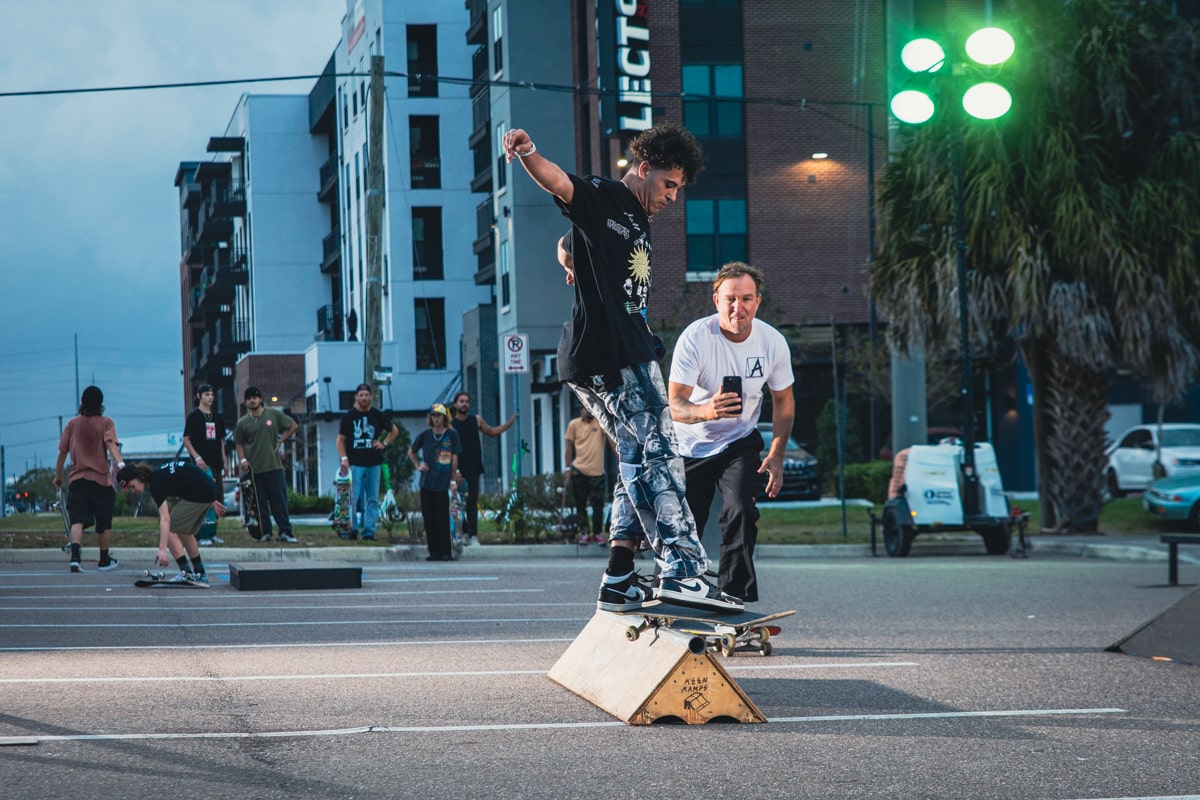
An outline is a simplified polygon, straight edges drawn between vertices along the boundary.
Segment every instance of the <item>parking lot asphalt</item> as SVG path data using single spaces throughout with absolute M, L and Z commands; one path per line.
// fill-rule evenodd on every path
M 1147 558 L 1116 559 L 1057 553 L 1038 542 L 1028 560 L 946 551 L 933 542 L 906 558 L 761 554 L 762 610 L 793 609 L 770 655 L 715 656 L 769 720 L 766 724 L 629 726 L 549 680 L 546 674 L 592 617 L 602 559 L 592 557 L 488 557 L 489 547 L 471 548 L 459 563 L 364 559 L 362 590 L 240 592 L 230 587 L 223 547 L 207 551 L 211 589 L 135 589 L 135 567 L 71 574 L 54 562 L 0 563 L 0 783 L 13 798 L 119 798 L 154 792 L 198 797 L 291 798 L 847 797 L 1050 798 L 1182 797 L 1200 794 L 1200 667 L 1106 652 L 1106 648 L 1166 612 L 1200 581 L 1200 566 L 1184 563 L 1180 586 L 1165 586 L 1166 564 Z

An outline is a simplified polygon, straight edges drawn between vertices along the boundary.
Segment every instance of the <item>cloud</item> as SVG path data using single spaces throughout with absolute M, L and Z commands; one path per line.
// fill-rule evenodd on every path
M 43 436 L 38 460 L 52 459 L 58 423 L 46 423 L 38 431 L 10 426 L 15 421 L 75 412 L 73 334 L 80 334 L 81 385 L 93 375 L 109 380 L 105 403 L 123 433 L 178 427 L 184 418 L 179 311 L 179 207 L 173 177 L 180 161 L 205 159 L 208 137 L 222 133 L 242 92 L 306 93 L 313 81 L 288 83 L 0 99 L 0 215 L 0 256 L 5 284 L 0 303 L 0 444 L 23 444 L 7 451 L 11 460 L 29 456 L 23 442 Z M 62 0 L 52 6 L 30 2 L 0 5 L 0 92 L 319 74 L 340 37 L 345 0 L 210 0 L 202 4 L 164 3 L 157 0 Z M 124 422 L 121 409 L 138 409 Z

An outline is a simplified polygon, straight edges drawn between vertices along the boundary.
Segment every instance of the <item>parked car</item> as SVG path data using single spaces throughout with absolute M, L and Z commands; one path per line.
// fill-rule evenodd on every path
M 758 501 L 779 500 L 818 500 L 821 496 L 821 475 L 818 460 L 793 439 L 789 438 L 789 442 L 785 450 L 783 466 L 783 485 L 777 497 L 769 498 L 764 491 L 759 496 Z M 765 457 L 770 448 L 773 438 L 771 423 L 759 423 L 758 428 L 764 440 L 764 449 L 761 456 Z
M 240 481 L 237 479 L 230 479 L 226 478 L 223 482 L 224 497 L 222 502 L 226 509 L 227 514 L 231 515 L 240 514 Z
M 1107 451 L 1108 461 L 1105 476 L 1106 489 L 1111 496 L 1120 498 L 1125 492 L 1146 490 L 1156 478 L 1200 475 L 1200 425 L 1185 423 L 1163 423 L 1162 428 L 1161 456 L 1162 474 L 1155 475 L 1155 462 L 1159 460 L 1158 424 L 1151 424 L 1135 426 L 1125 431 Z
M 1193 529 L 1200 530 L 1200 474 L 1158 479 L 1142 495 L 1142 503 L 1146 511 L 1163 520 L 1187 521 Z

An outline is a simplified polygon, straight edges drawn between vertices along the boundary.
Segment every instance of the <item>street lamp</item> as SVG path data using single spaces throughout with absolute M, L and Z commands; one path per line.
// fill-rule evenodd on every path
M 991 77 L 990 73 L 1005 63 L 1015 52 L 1015 44 L 1010 34 L 1000 28 L 988 27 L 973 32 L 965 41 L 962 49 L 966 58 L 950 62 L 950 69 L 942 72 L 947 60 L 947 53 L 940 44 L 930 38 L 918 38 L 907 43 L 901 50 L 901 60 L 907 70 L 915 76 L 924 76 L 942 92 L 932 93 L 920 88 L 907 88 L 894 95 L 889 106 L 896 119 L 908 124 L 921 124 L 933 118 L 938 109 L 936 100 L 961 89 L 960 102 L 964 113 L 971 118 L 984 121 L 1000 119 L 1012 108 L 1012 96 L 1004 86 L 992 80 L 972 81 L 974 77 Z M 960 123 L 954 137 L 956 258 L 962 370 L 960 391 L 962 396 L 963 489 L 963 509 L 966 516 L 977 515 L 980 509 L 977 472 L 975 464 L 974 407 L 967 295 L 964 203 L 963 131 Z

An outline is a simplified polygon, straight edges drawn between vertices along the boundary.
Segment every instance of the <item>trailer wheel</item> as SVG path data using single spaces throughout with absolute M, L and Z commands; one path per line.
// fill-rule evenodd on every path
M 1009 552 L 1011 545 L 1011 530 L 1008 525 L 979 527 L 977 531 L 982 537 L 988 555 L 1003 555 Z
M 910 552 L 915 533 L 913 526 L 901 521 L 899 512 L 894 504 L 889 504 L 884 507 L 882 522 L 882 534 L 886 552 L 892 557 L 907 557 Z

